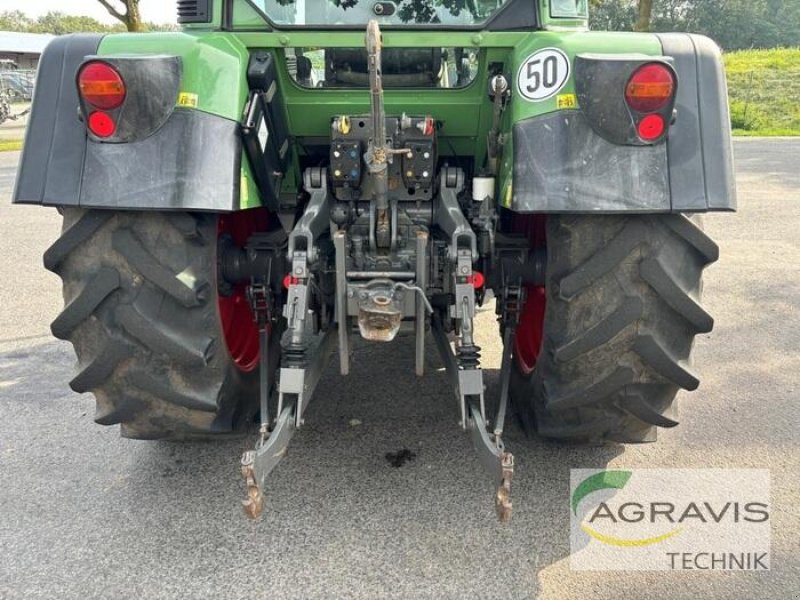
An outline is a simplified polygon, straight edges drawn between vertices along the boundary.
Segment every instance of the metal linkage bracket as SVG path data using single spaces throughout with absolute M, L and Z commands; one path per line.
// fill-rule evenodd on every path
M 513 455 L 505 450 L 502 440 L 502 434 L 508 396 L 510 364 L 516 318 L 506 330 L 503 360 L 504 374 L 501 395 L 494 432 L 490 434 L 487 428 L 482 371 L 480 367 L 480 349 L 474 342 L 475 291 L 472 282 L 472 265 L 474 256 L 469 247 L 459 246 L 457 239 L 453 239 L 451 249 L 455 261 L 454 286 L 454 302 L 450 307 L 450 317 L 459 323 L 459 337 L 455 354 L 438 316 L 433 321 L 434 339 L 444 363 L 459 405 L 462 428 L 468 429 L 479 459 L 496 486 L 495 507 L 499 519 L 504 522 L 510 519 L 512 510 L 511 489 L 514 462 Z
M 420 377 L 424 375 L 425 353 L 425 341 L 427 316 L 425 311 L 430 308 L 425 293 L 427 286 L 427 260 L 428 232 L 418 231 L 416 239 L 416 286 L 419 291 L 416 302 L 415 313 L 415 374 Z
M 243 502 L 245 513 L 253 519 L 263 511 L 264 501 L 263 491 L 266 478 L 285 455 L 290 439 L 303 422 L 303 415 L 333 348 L 335 337 L 332 329 L 318 333 L 312 331 L 309 306 L 310 294 L 310 265 L 318 260 L 316 242 L 329 228 L 329 197 L 327 189 L 324 169 L 307 169 L 304 175 L 305 188 L 311 195 L 307 208 L 289 236 L 288 255 L 291 264 L 287 300 L 282 311 L 288 325 L 282 341 L 283 358 L 277 387 L 278 395 L 277 419 L 273 428 L 269 429 L 267 398 L 269 382 L 265 381 L 267 362 L 268 330 L 265 320 L 260 337 L 262 358 L 262 414 L 266 417 L 255 450 L 244 453 L 241 463 L 241 473 L 247 485 L 247 497 Z M 257 286 L 252 286 L 251 303 L 257 309 L 268 300 Z
M 264 498 L 263 491 L 266 478 L 274 469 L 286 454 L 289 442 L 296 430 L 295 423 L 296 404 L 292 402 L 280 412 L 272 431 L 267 437 L 260 439 L 256 446 L 255 450 L 245 452 L 241 461 L 241 473 L 246 482 L 247 490 L 246 499 L 242 501 L 244 510 L 247 516 L 254 519 L 262 512 L 264 505 Z
M 479 409 L 474 402 L 470 402 L 469 409 L 470 413 L 469 424 L 470 435 L 480 461 L 496 486 L 495 507 L 498 518 L 501 522 L 508 522 L 512 514 L 511 485 L 514 467 L 514 459 L 512 453 L 506 452 L 502 442 L 498 437 L 492 439 L 487 431 L 487 425 Z
M 287 402 L 287 396 L 296 398 L 297 408 L 295 418 L 295 428 L 300 428 L 304 422 L 303 415 L 333 349 L 335 344 L 336 338 L 334 330 L 330 329 L 312 337 L 306 350 L 307 362 L 303 367 L 286 366 L 281 368 L 278 387 L 278 411 L 281 412 L 283 407 Z
M 497 414 L 495 421 L 494 432 L 495 437 L 498 441 L 502 437 L 510 390 L 510 380 L 512 367 L 513 353 L 515 342 L 516 329 L 519 323 L 520 314 L 525 301 L 525 291 L 523 287 L 518 285 L 508 285 L 504 288 L 502 298 L 498 300 L 501 318 L 503 325 L 503 350 L 501 362 L 501 388 Z
M 459 369 L 447 336 L 438 318 L 434 317 L 432 329 L 435 341 L 462 412 L 462 424 L 469 432 L 480 462 L 496 487 L 495 508 L 499 519 L 504 522 L 510 520 L 512 510 L 511 487 L 514 465 L 513 455 L 506 451 L 500 435 L 491 435 L 488 431 L 483 408 L 483 383 L 480 369 Z M 505 407 L 500 407 L 496 424 L 500 424 L 501 414 L 504 420 Z
M 473 255 L 469 250 L 465 249 L 457 250 L 456 261 L 455 302 L 450 308 L 450 316 L 456 319 L 472 319 L 475 313 L 475 289 L 471 282 L 472 272 L 472 263 Z
M 474 345 L 473 332 L 473 320 L 475 312 L 475 290 L 471 284 L 457 282 L 469 278 L 472 274 L 472 262 L 469 250 L 461 250 L 457 267 L 454 304 L 450 306 L 450 316 L 460 322 L 460 333 L 458 343 L 458 356 L 452 351 L 448 337 L 444 331 L 440 320 L 435 316 L 432 321 L 432 328 L 436 344 L 452 382 L 459 407 L 461 427 L 467 429 L 467 402 L 470 397 L 478 397 L 483 415 L 484 407 L 484 384 L 479 362 L 479 348 Z
M 463 173 L 460 169 L 446 168 L 441 171 L 439 178 L 441 182 L 436 206 L 435 221 L 437 225 L 450 239 L 449 255 L 454 261 L 457 256 L 459 248 L 467 246 L 473 257 L 478 257 L 477 237 L 465 216 L 461 207 L 458 202 L 457 196 L 463 190 Z
M 302 333 L 308 310 L 308 286 L 306 283 L 308 275 L 305 263 L 305 253 L 301 252 L 295 252 L 295 258 L 292 262 L 292 273 L 297 273 L 297 275 L 292 275 L 287 292 L 287 300 L 283 308 L 283 315 L 287 320 L 287 329 L 294 334 L 295 332 Z
M 289 259 L 293 261 L 295 250 L 304 250 L 307 254 L 308 261 L 313 262 L 317 260 L 317 250 L 314 242 L 330 227 L 330 208 L 331 198 L 327 186 L 326 170 L 322 168 L 309 168 L 304 171 L 303 177 L 305 190 L 311 195 L 309 201 L 302 215 L 289 236 L 288 251 Z
M 341 375 L 348 375 L 350 366 L 350 323 L 347 311 L 347 239 L 346 234 L 342 229 L 333 234 L 335 257 L 336 275 L 335 279 L 336 289 L 336 313 Z
M 270 356 L 269 349 L 271 344 L 270 335 L 272 325 L 270 321 L 274 309 L 271 291 L 267 285 L 253 281 L 246 289 L 248 301 L 255 318 L 259 334 L 260 353 L 259 358 L 260 411 L 261 427 L 260 432 L 263 440 L 270 424 L 269 405 L 269 395 L 272 385 L 269 379 L 270 367 Z
M 266 479 L 286 454 L 289 442 L 295 432 L 303 423 L 303 415 L 318 383 L 333 348 L 335 339 L 333 329 L 313 337 L 307 351 L 308 361 L 305 367 L 281 367 L 278 388 L 278 417 L 271 431 L 263 430 L 254 450 L 245 452 L 241 461 L 241 473 L 247 487 L 247 496 L 242 504 L 247 517 L 255 518 L 262 512 L 264 505 L 264 492 Z

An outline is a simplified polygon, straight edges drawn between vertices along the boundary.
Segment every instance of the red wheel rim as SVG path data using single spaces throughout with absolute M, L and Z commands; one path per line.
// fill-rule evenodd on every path
M 258 329 L 246 296 L 246 284 L 235 285 L 231 294 L 226 296 L 218 294 L 218 310 L 226 344 L 231 358 L 240 370 L 247 372 L 256 368 L 260 357 Z M 218 219 L 218 237 L 229 235 L 236 246 L 244 247 L 250 235 L 258 231 L 264 231 L 268 228 L 269 214 L 266 209 L 259 208 L 222 215 Z
M 521 314 L 520 321 L 515 337 L 515 354 L 519 368 L 526 375 L 532 372 L 536 364 L 541 348 L 543 336 L 543 327 L 546 301 L 544 287 L 526 286 L 526 301 Z
M 520 317 L 520 321 L 515 335 L 514 352 L 517 364 L 521 372 L 526 375 L 530 374 L 534 369 L 541 350 L 544 333 L 544 320 L 546 304 L 545 288 L 540 286 L 526 286 L 526 299 Z M 525 233 L 528 237 L 531 248 L 546 248 L 546 217 L 542 215 L 515 215 L 513 222 L 513 230 L 517 233 Z

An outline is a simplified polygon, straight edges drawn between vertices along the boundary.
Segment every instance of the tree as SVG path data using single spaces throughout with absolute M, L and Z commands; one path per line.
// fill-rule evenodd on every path
M 638 5 L 638 17 L 634 27 L 634 31 L 642 32 L 646 32 L 650 30 L 650 25 L 653 0 L 639 0 Z
M 615 31 L 631 31 L 635 23 L 637 17 L 636 0 L 592 0 L 590 12 L 590 26 L 592 30 Z
M 6 11 L 0 12 L 0 31 L 25 32 L 29 30 L 33 22 L 30 18 L 21 11 L 17 10 L 12 11 Z
M 70 15 L 57 11 L 51 11 L 33 20 L 20 11 L 14 11 L 0 11 L 0 31 L 26 32 L 33 33 L 45 33 L 57 35 L 86 32 L 111 33 L 126 31 L 127 27 L 121 22 L 111 25 L 98 21 L 91 17 Z M 177 24 L 159 24 L 148 22 L 141 24 L 140 31 L 179 31 Z
M 590 24 L 593 29 L 623 31 L 632 29 L 659 32 L 688 32 L 704 34 L 710 37 L 726 50 L 733 50 L 750 48 L 793 47 L 800 45 L 800 2 L 794 0 L 591 0 Z M 650 5 L 648 14 L 645 2 Z
M 55 11 L 51 11 L 41 16 L 35 22 L 31 22 L 26 31 L 33 33 L 47 33 L 57 35 L 85 32 L 106 32 L 119 30 L 121 26 L 108 26 L 90 17 L 69 15 Z
M 139 6 L 139 0 L 114 0 L 122 3 L 126 12 L 120 12 L 120 7 L 116 7 L 112 5 L 110 0 L 97 0 L 109 13 L 109 14 L 123 23 L 129 32 L 138 32 L 145 31 L 145 25 L 142 21 Z

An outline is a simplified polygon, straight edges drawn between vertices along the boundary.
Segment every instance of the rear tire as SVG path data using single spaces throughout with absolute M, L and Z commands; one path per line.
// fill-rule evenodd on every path
M 243 372 L 232 359 L 227 348 L 217 304 L 217 215 L 209 214 L 99 211 L 65 208 L 62 236 L 44 253 L 45 267 L 62 277 L 65 307 L 50 327 L 55 337 L 71 341 L 78 358 L 78 373 L 69 386 L 78 393 L 91 392 L 96 396 L 95 422 L 106 425 L 120 424 L 123 437 L 146 439 L 176 439 L 228 433 L 246 429 L 257 411 L 258 385 L 257 371 Z
M 527 374 L 516 360 L 512 374 L 511 397 L 526 429 L 534 429 L 545 438 L 587 443 L 655 441 L 656 428 L 677 425 L 672 403 L 679 389 L 694 390 L 700 381 L 687 365 L 694 335 L 712 330 L 713 320 L 700 304 L 702 269 L 719 258 L 717 245 L 703 233 L 698 221 L 679 215 L 621 216 L 547 216 L 547 246 L 546 303 L 543 341 L 535 366 Z

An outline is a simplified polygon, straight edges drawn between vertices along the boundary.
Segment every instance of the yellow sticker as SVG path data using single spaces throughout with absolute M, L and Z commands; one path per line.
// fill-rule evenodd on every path
M 577 108 L 577 100 L 575 94 L 559 94 L 557 97 L 557 109 L 566 109 Z
M 512 185 L 508 185 L 505 191 L 503 202 L 503 206 L 510 209 L 513 195 L 512 189 Z
M 177 104 L 179 106 L 186 107 L 197 108 L 198 104 L 198 95 L 193 93 L 181 92 L 179 95 Z
M 240 200 L 242 204 L 246 204 L 249 199 L 250 195 L 249 184 L 249 180 L 245 173 L 241 171 L 240 178 Z

